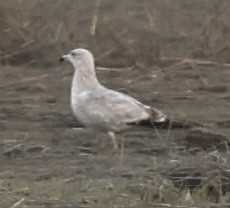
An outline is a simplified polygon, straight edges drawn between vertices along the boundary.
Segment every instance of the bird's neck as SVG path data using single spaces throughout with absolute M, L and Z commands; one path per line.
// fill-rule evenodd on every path
M 93 66 L 85 66 L 84 65 L 84 69 L 80 67 L 82 67 L 82 64 L 81 66 L 77 66 L 73 76 L 71 91 L 72 94 L 78 94 L 82 92 L 82 91 L 86 91 L 93 90 L 100 86 L 100 84 L 97 79 Z M 85 68 L 85 67 L 90 67 L 89 69 Z

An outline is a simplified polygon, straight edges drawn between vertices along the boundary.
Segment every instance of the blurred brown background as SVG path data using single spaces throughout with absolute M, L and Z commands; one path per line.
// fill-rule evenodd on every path
M 173 57 L 192 58 L 210 60 L 229 63 L 230 59 L 229 53 L 230 27 L 229 19 L 230 3 L 228 0 L 196 0 L 191 1 L 177 0 L 138 0 L 126 1 L 120 0 L 116 1 L 108 0 L 58 0 L 54 1 L 34 0 L 29 1 L 25 0 L 1 0 L 0 5 L 0 58 L 2 63 L 42 65 L 45 64 L 48 66 L 56 65 L 55 61 L 62 53 L 74 48 L 81 47 L 87 48 L 91 50 L 95 53 L 97 60 L 101 65 L 126 66 L 137 62 L 142 65 L 146 65 L 159 64 L 160 60 L 165 57 Z

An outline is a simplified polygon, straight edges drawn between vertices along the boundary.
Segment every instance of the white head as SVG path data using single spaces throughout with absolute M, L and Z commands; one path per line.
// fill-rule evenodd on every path
M 63 55 L 60 59 L 61 63 L 63 61 L 67 61 L 71 63 L 73 66 L 76 72 L 81 74 L 82 75 L 95 75 L 94 62 L 94 58 L 91 52 L 85 49 L 79 48 L 77 49 L 75 49 L 69 52 L 69 54 Z

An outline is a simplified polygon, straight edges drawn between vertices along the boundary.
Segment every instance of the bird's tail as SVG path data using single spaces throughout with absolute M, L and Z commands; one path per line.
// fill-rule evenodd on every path
M 128 123 L 128 125 L 133 125 L 149 127 L 154 127 L 164 125 L 165 122 L 168 122 L 167 116 L 160 111 L 156 109 L 152 108 L 148 108 L 147 111 L 149 115 L 149 117 L 145 119 L 140 120 L 133 122 Z
M 150 111 L 150 118 L 149 118 L 153 123 L 157 122 L 155 123 L 161 123 L 166 121 L 167 117 L 165 114 L 158 110 L 154 108 L 151 108 Z

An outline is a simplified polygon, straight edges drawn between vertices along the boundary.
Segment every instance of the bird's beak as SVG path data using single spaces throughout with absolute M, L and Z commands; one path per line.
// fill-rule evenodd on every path
M 60 58 L 60 62 L 64 62 L 64 61 L 68 60 L 68 55 L 64 55 Z

